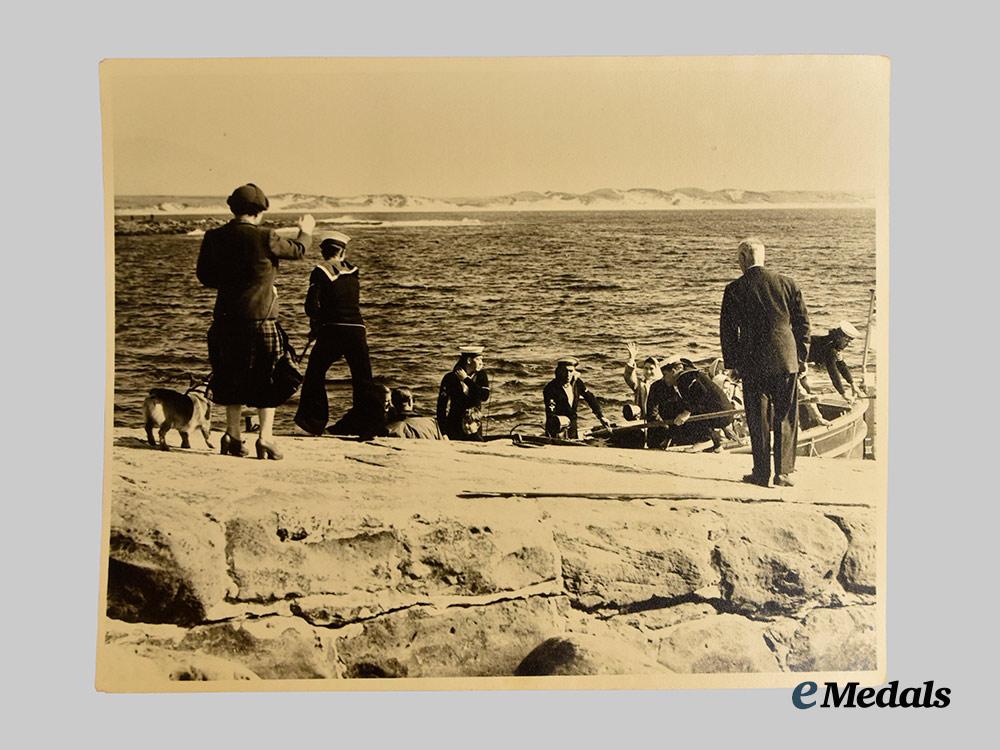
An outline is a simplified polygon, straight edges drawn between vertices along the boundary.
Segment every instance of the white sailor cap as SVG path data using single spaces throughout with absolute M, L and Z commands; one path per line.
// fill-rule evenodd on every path
M 678 354 L 674 353 L 669 355 L 665 357 L 660 360 L 660 367 L 662 368 L 669 367 L 675 365 L 682 364 L 684 359 Z
M 347 235 L 338 231 L 330 231 L 325 233 L 320 243 L 321 248 L 331 245 L 339 247 L 346 247 L 351 238 Z
M 842 331 L 846 335 L 855 339 L 860 337 L 860 332 L 848 321 L 842 320 L 838 323 L 837 328 Z
M 557 365 L 564 365 L 571 366 L 575 367 L 579 365 L 579 359 L 575 357 L 571 356 L 565 356 L 557 359 Z
M 466 355 L 466 354 L 477 355 L 481 355 L 484 351 L 484 347 L 477 345 L 467 345 L 459 347 L 459 354 Z

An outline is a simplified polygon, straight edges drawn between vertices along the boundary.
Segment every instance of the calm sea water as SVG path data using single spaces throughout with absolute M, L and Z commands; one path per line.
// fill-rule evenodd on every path
M 768 248 L 767 265 L 798 280 L 816 333 L 847 317 L 864 333 L 870 288 L 875 284 L 875 212 L 868 209 L 476 214 L 369 214 L 357 218 L 384 223 L 336 227 L 353 236 L 349 258 L 361 267 L 362 299 L 374 372 L 389 384 L 412 387 L 420 410 L 432 414 L 440 378 L 452 367 L 460 344 L 482 343 L 495 386 L 488 431 L 494 435 L 520 423 L 543 423 L 541 393 L 558 357 L 569 353 L 581 359 L 583 376 L 612 416 L 630 397 L 621 377 L 628 339 L 639 342 L 641 355 L 679 353 L 696 360 L 719 355 L 718 316 L 724 285 L 738 275 L 735 248 L 742 236 L 758 235 Z M 201 238 L 184 236 L 117 237 L 115 259 L 116 360 L 115 425 L 139 426 L 143 398 L 151 386 L 185 388 L 187 372 L 208 374 L 206 335 L 215 292 L 200 286 L 194 272 Z M 308 325 L 301 306 L 318 250 L 301 262 L 282 261 L 278 283 L 283 323 L 297 349 L 305 344 Z M 350 405 L 349 374 L 343 361 L 331 368 L 329 392 L 334 417 Z M 278 410 L 277 431 L 291 431 L 295 399 Z M 859 366 L 863 342 L 854 343 L 848 361 Z M 317 219 L 344 221 L 343 216 L 317 215 Z M 583 425 L 593 422 L 585 405 Z

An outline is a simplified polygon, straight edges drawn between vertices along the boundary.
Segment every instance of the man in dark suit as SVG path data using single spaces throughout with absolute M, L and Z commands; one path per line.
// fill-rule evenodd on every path
M 794 469 L 798 425 L 797 374 L 804 370 L 809 340 L 808 316 L 800 291 L 793 280 L 764 268 L 765 247 L 759 239 L 749 238 L 739 243 L 738 256 L 743 276 L 727 285 L 723 298 L 720 319 L 720 335 L 725 367 L 734 370 L 734 377 L 742 377 L 744 402 L 753 455 L 753 472 L 742 479 L 746 482 L 768 487 L 770 477 L 771 431 L 773 431 L 774 482 L 776 486 L 792 486 L 789 475 Z
M 557 361 L 554 379 L 545 386 L 543 390 L 546 417 L 545 426 L 546 435 L 553 438 L 578 439 L 577 409 L 581 398 L 585 400 L 603 427 L 608 428 L 609 423 L 604 416 L 598 399 L 588 388 L 578 373 L 579 360 L 574 357 L 563 357 Z

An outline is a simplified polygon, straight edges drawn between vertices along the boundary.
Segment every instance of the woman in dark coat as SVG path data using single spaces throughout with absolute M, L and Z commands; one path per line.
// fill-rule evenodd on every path
M 270 203 L 262 190 L 253 183 L 236 188 L 227 202 L 235 217 L 226 225 L 206 232 L 197 261 L 197 277 L 203 285 L 217 290 L 212 325 L 207 336 L 212 375 L 209 387 L 214 402 L 226 406 L 227 428 L 221 442 L 222 455 L 247 456 L 241 437 L 242 405 L 257 407 L 261 430 L 256 445 L 257 458 L 282 459 L 273 438 L 274 408 L 279 405 L 272 389 L 275 366 L 284 352 L 284 334 L 278 323 L 278 304 L 275 283 L 280 259 L 301 259 L 310 246 L 315 222 L 310 214 L 300 218 L 298 238 L 283 238 L 273 230 L 258 226 Z

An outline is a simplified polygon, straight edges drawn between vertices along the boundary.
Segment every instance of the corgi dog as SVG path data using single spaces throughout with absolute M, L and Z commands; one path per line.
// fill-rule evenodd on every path
M 169 429 L 177 429 L 181 436 L 181 448 L 190 448 L 189 433 L 197 429 L 201 432 L 208 447 L 213 448 L 210 438 L 211 426 L 211 405 L 204 390 L 198 390 L 205 385 L 191 377 L 191 386 L 185 393 L 163 388 L 152 388 L 144 401 L 145 429 L 148 443 L 165 451 L 169 450 L 165 437 Z M 154 440 L 153 427 L 158 428 L 159 441 Z

